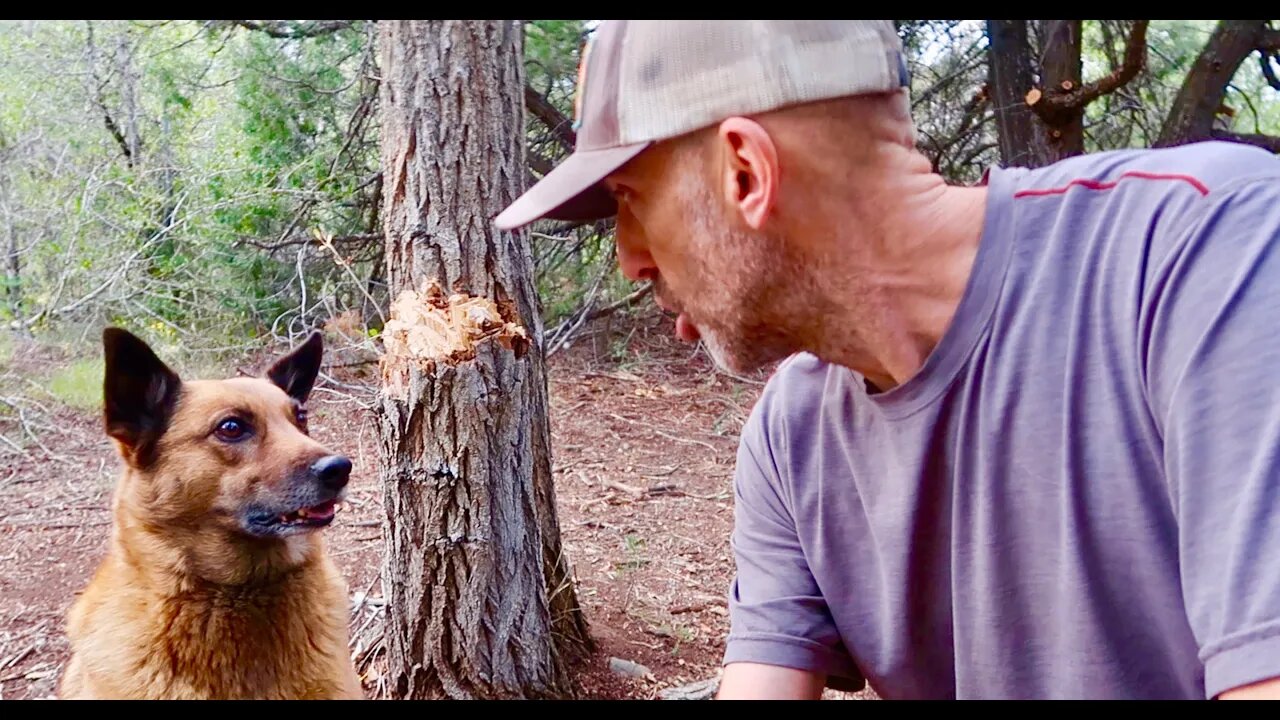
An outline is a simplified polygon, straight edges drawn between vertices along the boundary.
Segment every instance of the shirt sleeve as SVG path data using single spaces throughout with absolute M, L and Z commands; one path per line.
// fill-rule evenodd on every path
M 735 524 L 730 542 L 737 568 L 729 596 L 730 626 L 723 663 L 752 662 L 818 672 L 827 675 L 827 686 L 842 691 L 857 691 L 865 687 L 865 681 L 845 649 L 823 596 L 805 558 L 793 518 L 779 491 L 779 478 L 774 466 L 765 428 L 765 411 L 769 403 L 762 397 L 745 428 L 739 447 L 734 480 Z
M 1177 548 L 1185 608 L 1205 666 L 1205 694 L 1210 699 L 1227 690 L 1280 675 L 1280 177 L 1239 183 L 1216 198 L 1210 196 L 1201 215 L 1189 218 L 1185 236 L 1159 263 L 1148 287 L 1146 358 L 1147 387 L 1153 418 L 1164 438 L 1163 457 L 1178 529 Z

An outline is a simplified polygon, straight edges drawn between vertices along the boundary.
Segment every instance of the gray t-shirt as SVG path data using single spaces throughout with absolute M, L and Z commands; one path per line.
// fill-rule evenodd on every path
M 885 698 L 1203 698 L 1280 673 L 1280 159 L 1254 147 L 1213 142 L 1160 150 L 1120 151 L 1078 157 L 1038 170 L 991 168 L 985 178 L 991 194 L 973 274 L 950 327 L 916 376 L 888 393 L 872 394 L 857 374 L 802 353 L 786 361 L 772 377 L 743 432 L 735 481 L 735 528 L 732 541 L 738 572 L 730 592 L 731 628 L 724 658 L 825 671 L 833 688 L 869 684 Z

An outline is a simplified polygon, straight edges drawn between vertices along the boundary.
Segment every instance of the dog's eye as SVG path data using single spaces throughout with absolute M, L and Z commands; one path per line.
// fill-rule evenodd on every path
M 249 428 L 247 424 L 236 418 L 228 418 L 219 423 L 215 431 L 218 438 L 224 441 L 231 442 L 239 441 L 249 434 Z

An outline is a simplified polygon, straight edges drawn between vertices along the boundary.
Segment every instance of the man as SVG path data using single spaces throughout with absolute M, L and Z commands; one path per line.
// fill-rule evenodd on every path
M 617 217 L 618 261 L 629 278 L 654 278 L 660 304 L 678 312 L 677 334 L 705 342 L 719 362 L 740 372 L 782 359 L 743 432 L 735 480 L 735 578 L 720 698 L 819 698 L 822 689 L 870 686 L 885 698 L 1280 698 L 1280 586 L 1280 160 L 1258 149 L 1223 143 L 1081 156 L 1039 170 L 991 168 L 978 187 L 949 187 L 915 148 L 901 52 L 891 23 L 864 21 L 629 21 L 605 23 L 596 34 L 581 75 L 577 152 L 499 216 L 497 226 L 510 229 L 540 218 Z

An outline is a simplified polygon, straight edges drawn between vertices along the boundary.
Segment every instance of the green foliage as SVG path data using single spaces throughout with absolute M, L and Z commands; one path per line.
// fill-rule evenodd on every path
M 533 20 L 527 22 L 525 36 L 525 61 L 528 83 L 550 100 L 566 116 L 572 116 L 572 97 L 576 82 L 580 52 L 590 30 L 587 20 Z
M 1148 50 L 1146 70 L 1127 86 L 1090 104 L 1086 110 L 1086 150 L 1091 151 L 1150 146 L 1158 136 L 1164 116 L 1180 89 L 1187 72 L 1203 48 L 1217 24 L 1215 20 L 1152 20 L 1147 32 Z M 1265 82 L 1255 55 L 1251 55 L 1239 68 L 1229 87 L 1226 102 L 1234 115 L 1220 115 L 1226 129 L 1246 133 L 1279 134 L 1280 127 L 1280 95 Z M 1084 21 L 1082 61 L 1085 81 L 1089 81 L 1109 73 L 1123 58 L 1125 36 L 1116 21 Z
M 102 358 L 96 357 L 76 360 L 53 372 L 48 379 L 47 388 L 50 394 L 60 402 L 75 409 L 90 411 L 101 409 L 102 400 L 103 378 L 104 368 Z
M 365 292 L 386 307 L 385 268 L 381 267 L 377 60 L 372 24 L 363 21 L 315 37 L 283 39 L 221 21 L 9 21 L 0 24 L 0 244 L 13 237 L 20 270 L 0 263 L 0 318 L 50 336 L 82 336 L 80 329 L 115 322 L 142 328 L 200 364 L 271 339 L 294 339 L 332 316 L 354 308 L 376 336 L 378 315 Z M 895 22 L 908 50 L 919 145 L 947 178 L 970 183 L 997 158 L 992 108 L 975 101 L 986 81 L 984 20 L 905 20 Z M 1150 23 L 1148 68 L 1132 83 L 1086 108 L 1086 148 L 1094 150 L 1150 145 L 1184 76 L 1217 21 L 1163 20 Z M 537 224 L 531 242 L 545 323 L 549 328 L 571 317 L 591 296 L 598 308 L 636 289 L 618 273 L 608 224 L 572 227 L 550 222 Z M 525 69 L 528 85 L 569 120 L 581 48 L 598 20 L 534 20 L 525 22 Z M 1242 65 L 1227 95 L 1223 126 L 1238 132 L 1280 134 L 1280 103 L 1252 57 Z M 1086 81 L 1106 75 L 1122 58 L 1127 22 L 1084 20 L 1083 68 Z M 535 168 L 558 162 L 570 151 L 560 128 L 530 116 L 527 146 Z M 313 242 L 315 230 L 338 237 L 331 249 Z M 350 263 L 350 271 L 335 262 L 335 252 Z M 1 244 L 0 258 L 14 251 Z
M 60 323 L 99 323 L 104 315 L 159 324 L 180 335 L 184 349 L 210 352 L 275 334 L 295 336 L 338 307 L 340 293 L 329 293 L 324 307 L 316 304 L 320 291 L 347 282 L 327 251 L 313 246 L 310 232 L 317 227 L 337 236 L 366 233 L 373 218 L 370 179 L 376 171 L 376 85 L 370 81 L 372 50 L 364 24 L 317 38 L 283 41 L 241 28 L 197 22 L 48 21 L 0 24 L 0 82 L 0 144 L 17 148 L 0 167 L 0 189 L 19 210 L 11 216 L 15 234 L 24 239 L 20 278 L 5 277 L 6 286 L 17 284 L 22 294 L 23 322 L 43 332 Z M 363 272 L 380 249 L 373 246 L 355 260 Z

